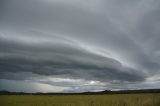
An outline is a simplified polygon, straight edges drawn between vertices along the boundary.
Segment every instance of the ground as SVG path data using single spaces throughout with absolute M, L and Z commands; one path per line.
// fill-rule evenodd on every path
M 160 106 L 160 93 L 155 94 L 151 94 L 151 93 L 149 94 L 121 94 L 103 95 L 56 95 L 58 96 L 54 95 L 8 95 L 0 96 L 0 106 Z

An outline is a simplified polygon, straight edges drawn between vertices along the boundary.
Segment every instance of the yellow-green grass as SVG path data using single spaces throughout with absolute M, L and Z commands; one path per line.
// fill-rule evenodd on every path
M 63 95 L 56 96 L 54 95 L 40 95 L 18 95 L 20 96 L 14 95 L 10 95 L 0 96 L 0 106 L 160 106 L 160 94 L 156 93 L 158 94 L 123 94 L 105 95 Z

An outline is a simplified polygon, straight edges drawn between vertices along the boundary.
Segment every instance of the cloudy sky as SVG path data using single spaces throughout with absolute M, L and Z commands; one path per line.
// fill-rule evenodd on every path
M 129 89 L 160 88 L 160 10 L 160 0 L 0 0 L 0 90 L 32 92 L 72 92 L 95 91 L 110 89 L 110 90 Z

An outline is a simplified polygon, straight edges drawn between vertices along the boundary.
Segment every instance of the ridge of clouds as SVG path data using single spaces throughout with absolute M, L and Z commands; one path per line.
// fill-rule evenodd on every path
M 40 81 L 42 75 L 46 79 L 49 77 L 65 79 L 67 78 L 77 80 L 77 79 L 86 80 L 84 81 L 76 82 L 83 86 L 82 82 L 93 81 L 99 81 L 99 83 L 105 83 L 105 85 L 94 85 L 94 87 L 90 85 L 83 87 L 81 86 L 77 87 L 71 87 L 65 91 L 74 91 L 76 92 L 81 91 L 109 89 L 125 89 L 149 87 L 159 87 L 159 80 L 158 78 L 160 70 L 160 57 L 159 53 L 160 49 L 159 47 L 160 33 L 160 2 L 156 0 L 87 0 L 67 0 L 69 1 L 61 0 L 15 0 L 11 1 L 7 0 L 1 0 L 0 3 L 0 77 L 0 89 L 7 85 L 10 81 L 18 84 L 18 81 L 22 82 L 26 80 L 31 80 L 36 82 L 34 83 L 44 83 L 51 86 L 58 85 L 62 86 L 63 84 L 67 87 L 74 85 L 74 82 L 63 82 L 45 81 L 37 82 L 31 78 L 34 78 Z M 5 80 L 9 80 L 6 85 L 4 85 Z

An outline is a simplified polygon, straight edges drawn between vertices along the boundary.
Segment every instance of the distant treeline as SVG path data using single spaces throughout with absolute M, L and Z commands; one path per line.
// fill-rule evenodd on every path
M 99 95 L 108 94 L 129 94 L 144 93 L 160 93 L 160 89 L 141 89 L 137 90 L 124 90 L 114 91 L 108 90 L 96 92 L 87 92 L 73 93 L 51 93 L 53 92 L 47 93 L 40 93 L 42 92 L 32 93 L 18 92 L 14 92 L 4 91 L 0 91 L 0 95 L 96 95 L 101 94 Z

